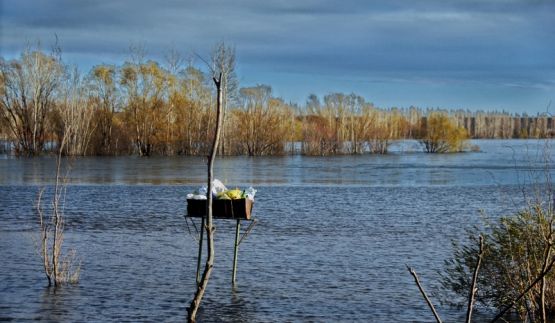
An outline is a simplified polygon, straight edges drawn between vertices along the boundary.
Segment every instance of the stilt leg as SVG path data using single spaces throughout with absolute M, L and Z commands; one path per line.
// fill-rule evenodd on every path
M 200 233 L 199 242 L 198 254 L 197 265 L 196 278 L 197 286 L 200 282 L 200 274 L 202 255 L 202 251 L 203 235 L 205 228 L 204 229 L 205 223 L 205 218 L 203 217 L 202 216 Z
M 236 228 L 236 232 L 234 248 L 233 268 L 232 275 L 232 284 L 235 284 L 236 279 L 237 261 L 238 255 L 239 239 L 240 227 L 241 223 L 239 219 L 238 218 Z

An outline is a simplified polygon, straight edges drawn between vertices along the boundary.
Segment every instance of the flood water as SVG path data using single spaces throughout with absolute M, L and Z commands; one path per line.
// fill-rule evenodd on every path
M 433 318 L 406 268 L 407 264 L 414 267 L 428 292 L 441 293 L 438 271 L 452 254 L 451 239 L 464 240 L 468 228 L 481 223 L 480 209 L 493 218 L 512 213 L 522 205 L 524 191 L 531 191 L 535 183 L 545 181 L 545 168 L 553 169 L 553 163 L 544 159 L 545 141 L 476 141 L 482 152 L 436 155 L 416 152 L 413 142 L 399 145 L 387 156 L 287 157 L 256 158 L 238 157 L 217 159 L 215 176 L 229 186 L 247 187 L 251 185 L 258 189 L 254 209 L 258 224 L 240 246 L 237 285 L 231 284 L 234 232 L 234 222 L 216 219 L 216 265 L 198 317 L 201 322 L 273 322 L 296 321 L 431 322 Z M 65 245 L 75 248 L 81 260 L 80 284 L 56 289 L 48 288 L 36 248 L 38 225 L 33 206 L 40 188 L 46 187 L 45 202 L 51 195 L 55 163 L 54 158 L 19 159 L 2 155 L 0 162 L 0 320 L 83 321 L 183 321 L 195 288 L 197 243 L 188 232 L 184 216 L 186 210 L 185 195 L 204 183 L 206 168 L 204 158 L 145 158 L 127 157 L 81 158 L 72 161 L 65 201 Z M 462 321 L 466 310 L 440 304 L 435 294 L 433 300 L 444 321 Z M 491 310 L 478 308 L 476 316 L 485 319 L 491 317 Z

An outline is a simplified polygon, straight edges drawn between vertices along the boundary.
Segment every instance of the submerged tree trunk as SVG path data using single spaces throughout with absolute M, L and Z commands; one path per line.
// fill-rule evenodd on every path
M 214 78 L 213 79 L 217 89 L 217 112 L 216 127 L 208 163 L 208 180 L 207 201 L 206 224 L 205 228 L 207 237 L 207 247 L 208 255 L 203 273 L 200 282 L 197 287 L 195 295 L 188 310 L 188 322 L 195 322 L 197 313 L 208 283 L 213 268 L 214 260 L 214 241 L 213 234 L 214 232 L 212 212 L 212 196 L 213 168 L 214 162 L 218 149 L 222 124 L 222 91 L 221 87 L 222 75 L 220 72 L 218 79 Z

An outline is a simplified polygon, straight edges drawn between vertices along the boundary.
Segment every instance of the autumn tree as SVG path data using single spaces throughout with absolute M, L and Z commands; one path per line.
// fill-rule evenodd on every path
M 346 122 L 349 117 L 350 113 L 348 109 L 348 96 L 342 93 L 331 93 L 324 96 L 324 108 L 323 110 L 324 114 L 328 120 L 328 124 L 335 130 L 335 134 L 333 137 L 335 153 L 339 152 L 343 152 L 345 142 L 347 139 L 347 131 Z
M 153 152 L 155 146 L 158 142 L 165 116 L 165 100 L 167 81 L 167 74 L 157 63 L 153 61 L 142 62 L 128 62 L 121 68 L 120 83 L 124 96 L 126 120 L 128 121 L 128 127 L 133 135 L 133 139 L 139 156 L 150 156 Z
M 306 115 L 302 121 L 306 123 L 303 129 L 303 153 L 311 155 L 330 155 L 344 153 L 344 144 L 348 137 L 347 122 L 349 115 L 346 104 L 346 95 L 339 93 L 333 93 L 325 96 L 322 104 L 316 95 L 309 95 L 306 107 Z
M 364 98 L 353 93 L 343 96 L 342 96 L 347 114 L 346 120 L 342 126 L 346 128 L 346 133 L 345 137 L 347 141 L 346 147 L 344 147 L 348 153 L 355 154 L 360 154 L 364 152 L 366 148 L 366 136 L 368 128 L 370 125 L 370 121 L 367 114 L 365 112 L 368 105 Z
M 0 136 L 10 141 L 6 146 L 14 149 L 16 154 L 35 155 L 55 148 L 67 126 L 79 129 L 72 138 L 67 138 L 65 154 L 112 155 L 135 152 L 142 157 L 153 154 L 176 155 L 205 155 L 209 152 L 210 138 L 215 126 L 215 112 L 208 108 L 214 104 L 215 94 L 205 73 L 191 63 L 182 69 L 183 60 L 176 51 L 169 52 L 163 69 L 156 61 L 146 60 L 144 52 L 140 47 L 135 47 L 129 60 L 121 66 L 109 65 L 98 65 L 92 68 L 84 79 L 76 76 L 61 60 L 58 52 L 47 54 L 37 50 L 26 49 L 19 58 L 8 61 L 0 58 Z M 302 154 L 321 155 L 375 153 L 384 154 L 395 141 L 405 139 L 418 139 L 427 152 L 460 151 L 465 138 L 538 138 L 553 137 L 555 133 L 555 119 L 548 114 L 522 115 L 496 111 L 442 110 L 424 110 L 416 107 L 387 109 L 376 107 L 359 95 L 333 92 L 320 98 L 312 94 L 302 107 L 268 95 L 247 93 L 257 87 L 246 88 L 241 95 L 235 69 L 236 60 L 234 48 L 222 42 L 214 46 L 210 59 L 203 62 L 214 72 L 222 75 L 222 102 L 224 125 L 219 154 L 280 154 L 285 151 L 279 148 L 283 143 L 295 153 L 300 144 Z M 244 143 L 237 139 L 238 132 L 254 138 L 256 142 Z M 272 142 L 272 148 L 260 148 L 263 142 Z M 287 128 L 290 134 L 277 135 Z M 273 120 L 269 129 L 267 120 Z
M 200 70 L 190 65 L 183 71 L 183 77 L 179 79 L 179 86 L 178 90 L 170 95 L 170 101 L 175 110 L 175 118 L 176 149 L 177 153 L 188 155 L 204 155 L 209 152 L 211 135 L 215 124 L 215 119 L 216 115 L 211 107 L 214 101 L 211 91 L 207 85 L 207 79 L 205 74 Z
M 421 136 L 420 143 L 423 145 L 426 152 L 431 153 L 459 152 L 463 150 L 463 145 L 467 137 L 467 133 L 465 129 L 456 125 L 448 116 L 442 113 L 433 112 L 428 115 L 423 123 L 423 129 L 421 129 Z
M 368 143 L 370 153 L 383 154 L 387 153 L 392 140 L 394 139 L 392 132 L 393 125 L 390 125 L 389 114 L 384 111 L 373 108 L 366 109 L 367 118 L 370 120 L 370 124 L 366 133 L 366 138 Z
M 293 110 L 280 99 L 272 97 L 272 90 L 270 86 L 264 85 L 258 85 L 254 87 L 249 87 L 240 89 L 240 94 L 241 108 L 232 110 L 233 116 L 234 129 L 233 136 L 234 140 L 233 145 L 236 154 L 245 154 L 250 156 L 273 155 L 279 155 L 285 153 L 285 145 L 288 141 L 293 131 L 292 120 L 294 119 Z
M 394 141 L 408 138 L 410 133 L 411 125 L 407 118 L 400 110 L 395 108 L 387 110 L 372 108 L 371 110 L 372 120 L 370 128 L 369 145 L 370 153 L 386 154 L 390 146 Z
M 95 118 L 94 123 L 96 128 L 95 135 L 95 141 L 94 154 L 106 155 L 114 152 L 114 136 L 113 136 L 116 111 L 118 89 L 117 91 L 116 67 L 112 65 L 96 65 L 90 72 L 88 78 L 89 93 L 91 104 L 94 108 L 95 112 Z
M 167 103 L 166 112 L 165 114 L 162 139 L 161 152 L 166 155 L 173 155 L 177 153 L 178 149 L 178 143 L 179 139 L 177 135 L 178 129 L 181 125 L 177 124 L 177 111 L 183 104 L 184 94 L 182 90 L 182 67 L 185 61 L 182 55 L 174 48 L 173 48 L 164 55 L 165 61 L 165 66 L 167 74 Z
M 47 118 L 55 103 L 55 97 L 63 72 L 63 66 L 57 54 L 46 54 L 38 50 L 26 49 L 19 58 L 10 61 L 0 60 L 0 117 L 4 119 L 15 141 L 15 153 L 33 156 L 42 152 L 44 148 L 47 134 Z
M 305 115 L 302 117 L 303 129 L 302 153 L 309 155 L 319 155 L 323 156 L 338 153 L 339 147 L 337 140 L 337 119 L 334 112 L 328 107 L 322 105 L 318 97 L 312 94 L 309 97 L 307 101 Z
M 87 154 L 91 139 L 96 126 L 93 121 L 94 114 L 94 110 L 90 101 L 87 95 L 87 91 L 82 78 L 76 67 L 67 70 L 60 87 L 58 100 L 50 118 L 57 126 L 56 130 L 57 134 L 58 147 L 61 147 L 62 137 L 65 142 L 65 147 L 61 151 L 62 154 L 74 156 L 80 155 L 83 156 Z
M 303 153 L 322 155 L 345 153 L 358 154 L 368 152 L 386 154 L 391 141 L 406 137 L 410 127 L 408 120 L 398 110 L 390 111 L 375 108 L 371 103 L 367 103 L 364 98 L 354 94 L 333 93 L 325 96 L 323 105 L 315 95 L 311 95 L 307 103 L 306 116 L 302 117 L 303 129 Z

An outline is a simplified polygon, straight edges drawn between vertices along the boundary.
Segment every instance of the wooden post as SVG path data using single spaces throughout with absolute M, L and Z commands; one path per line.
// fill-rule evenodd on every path
M 200 274 L 202 255 L 202 251 L 203 235 L 204 231 L 205 219 L 203 215 L 201 222 L 201 226 L 199 240 L 198 256 L 197 263 L 196 279 L 197 285 L 198 286 L 200 282 Z
M 237 263 L 238 253 L 239 241 L 241 220 L 237 218 L 236 231 L 234 247 L 233 269 L 232 274 L 232 284 L 235 284 L 236 278 Z

